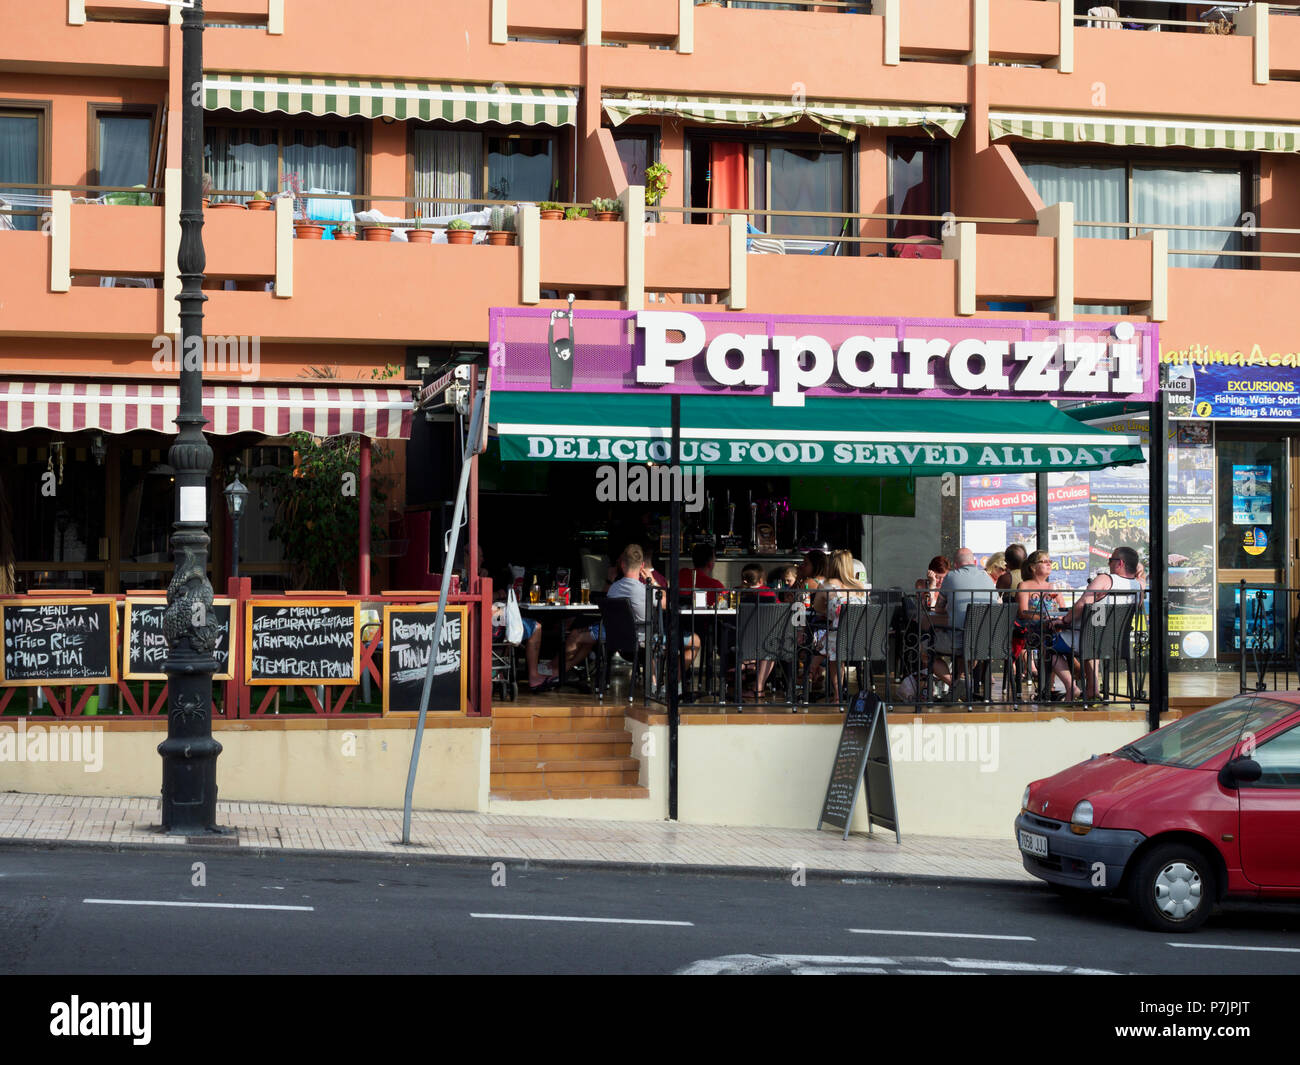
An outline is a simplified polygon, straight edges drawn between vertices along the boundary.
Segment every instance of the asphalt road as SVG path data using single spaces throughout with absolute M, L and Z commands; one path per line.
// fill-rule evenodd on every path
M 1300 907 L 1232 906 L 1191 937 L 1161 935 L 1136 928 L 1126 904 L 1107 900 L 1072 904 L 1036 885 L 811 879 L 802 887 L 787 879 L 504 867 L 308 857 L 39 849 L 0 847 L 0 973 L 150 974 L 184 972 L 198 956 L 213 973 L 593 973 L 764 972 L 1007 973 L 1051 975 L 1089 970 L 1109 973 L 1300 974 Z M 194 862 L 202 862 L 203 886 L 195 886 Z

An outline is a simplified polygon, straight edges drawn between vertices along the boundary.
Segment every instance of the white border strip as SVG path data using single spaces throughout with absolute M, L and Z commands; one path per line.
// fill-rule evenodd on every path
M 1207 130 L 1236 133 L 1271 133 L 1300 137 L 1300 125 L 1252 125 L 1204 121 L 1182 121 L 1157 117 L 1130 116 L 1119 118 L 1104 118 L 1082 113 L 1073 114 L 989 111 L 990 122 L 1007 121 L 1059 123 L 1127 128 L 1146 126 L 1161 128 L 1185 130 Z
M 203 84 L 204 91 L 221 91 L 260 92 L 268 94 L 309 95 L 326 95 L 378 99 L 396 99 L 508 104 L 530 104 L 539 106 L 578 105 L 578 95 L 572 90 L 563 90 L 546 87 L 515 86 L 498 93 L 490 90 L 474 91 L 401 89 L 380 87 L 299 83 L 286 84 L 254 81 L 205 80 Z M 524 91 L 512 92 L 512 88 L 519 90 L 536 88 L 547 95 L 533 95 Z
M 313 906 L 276 905 L 270 904 L 247 904 L 204 902 L 96 899 L 83 899 L 83 904 L 89 904 L 199 908 L 315 912 Z
M 591 917 L 515 914 L 491 913 L 470 913 L 472 918 L 579 923 L 622 924 L 685 927 L 694 927 L 694 923 L 689 921 L 658 920 L 648 919 L 624 919 Z
M 965 109 L 942 111 L 917 110 L 908 108 L 860 107 L 849 105 L 829 105 L 811 102 L 802 107 L 776 101 L 768 103 L 759 101 L 709 102 L 689 97 L 665 97 L 653 99 L 631 99 L 610 96 L 602 99 L 602 105 L 624 110 L 651 112 L 670 110 L 680 107 L 707 113 L 757 114 L 771 112 L 792 116 L 811 111 L 822 117 L 836 117 L 848 119 L 863 117 L 898 118 L 937 123 L 966 117 Z

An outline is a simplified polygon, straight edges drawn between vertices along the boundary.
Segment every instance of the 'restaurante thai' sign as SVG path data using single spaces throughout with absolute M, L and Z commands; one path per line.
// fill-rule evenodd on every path
M 761 315 L 652 310 L 636 312 L 577 312 L 573 325 L 572 392 L 625 393 L 735 394 L 767 397 L 774 406 L 801 407 L 807 396 L 890 396 L 928 398 L 1151 401 L 1155 396 L 1158 349 L 1157 327 L 1147 323 L 1063 322 L 988 319 L 928 320 Z M 528 309 L 492 309 L 490 334 L 493 389 L 510 391 L 551 391 L 549 311 Z

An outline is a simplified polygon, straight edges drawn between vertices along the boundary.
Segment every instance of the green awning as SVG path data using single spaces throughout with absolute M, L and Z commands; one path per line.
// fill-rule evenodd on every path
M 802 408 L 780 408 L 761 397 L 682 396 L 681 401 L 681 463 L 719 474 L 796 474 L 890 476 L 1089 470 L 1144 462 L 1137 436 L 1110 433 L 1084 426 L 1046 402 L 877 398 L 809 397 Z M 495 392 L 490 405 L 504 460 L 664 463 L 670 458 L 670 396 Z
M 858 127 L 921 127 L 929 132 L 940 131 L 955 139 L 965 119 L 964 109 L 934 105 L 903 106 L 868 103 L 844 103 L 763 99 L 691 96 L 656 96 L 630 92 L 624 94 L 603 96 L 604 111 L 615 126 L 638 115 L 666 115 L 714 125 L 733 125 L 775 128 L 792 125 L 806 117 L 829 131 L 852 141 Z
M 204 78 L 204 109 L 379 118 L 558 126 L 576 125 L 578 96 L 576 90 L 510 85 L 482 85 L 336 79 L 269 75 L 207 73 Z
M 1096 143 L 1125 146 L 1170 147 L 1175 146 L 1223 150 L 1282 152 L 1291 153 L 1300 148 L 1300 126 L 1242 121 L 1218 122 L 1161 117 L 1101 115 L 1094 113 L 992 112 L 989 117 L 991 140 L 1014 135 L 1030 140 L 1075 143 Z

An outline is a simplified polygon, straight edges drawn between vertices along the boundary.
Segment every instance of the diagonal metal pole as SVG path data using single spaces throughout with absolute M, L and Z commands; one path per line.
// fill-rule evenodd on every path
M 481 452 L 488 391 L 486 387 L 476 392 L 468 435 L 468 444 L 462 465 L 449 541 L 444 560 L 434 625 L 420 703 L 420 708 L 408 773 L 404 804 L 402 843 L 409 844 L 413 797 L 438 651 L 440 645 L 451 575 L 459 540 L 459 532 L 465 509 L 473 457 Z

